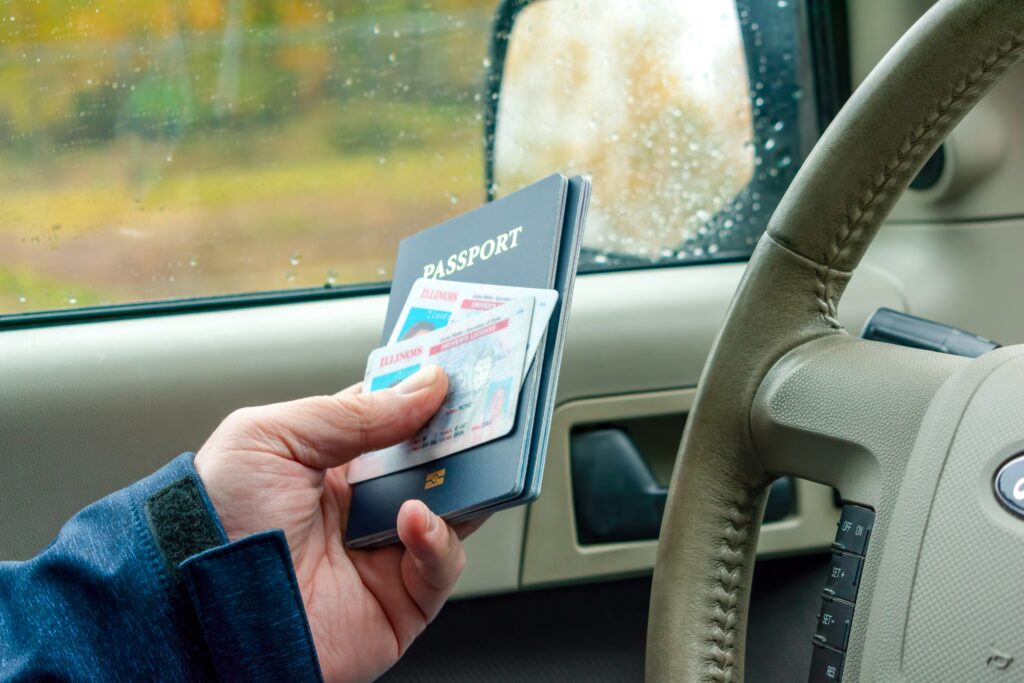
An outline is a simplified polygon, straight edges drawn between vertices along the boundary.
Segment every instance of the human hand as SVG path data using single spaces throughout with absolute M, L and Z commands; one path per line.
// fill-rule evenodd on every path
M 283 528 L 289 545 L 309 623 L 325 678 L 329 681 L 362 681 L 374 678 L 392 666 L 440 610 L 464 567 L 465 557 L 460 539 L 479 526 L 481 519 L 451 528 L 419 501 L 407 501 L 398 513 L 397 528 L 402 544 L 371 550 L 349 550 L 341 539 L 349 508 L 350 492 L 345 473 L 347 462 L 365 452 L 392 445 L 413 436 L 439 408 L 447 391 L 448 379 L 438 367 L 426 367 L 392 389 L 363 394 L 359 384 L 337 394 L 238 410 L 223 421 L 195 457 L 195 467 L 231 541 L 268 529 Z

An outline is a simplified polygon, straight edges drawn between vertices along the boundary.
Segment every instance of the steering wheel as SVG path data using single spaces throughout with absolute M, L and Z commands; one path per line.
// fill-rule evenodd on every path
M 1000 467 L 1024 450 L 1024 346 L 1005 347 L 974 360 L 852 338 L 837 322 L 837 306 L 846 285 L 882 221 L 944 137 L 1024 52 L 1024 3 L 1019 0 L 942 0 L 921 18 L 864 81 L 815 147 L 773 216 L 752 257 L 705 366 L 672 479 L 656 558 L 649 620 L 646 670 L 649 681 L 742 681 L 751 578 L 767 486 L 775 476 L 790 474 L 831 485 L 849 502 L 874 511 L 874 520 L 861 557 L 840 556 L 840 574 L 853 583 L 852 618 L 844 660 L 832 672 L 846 680 L 1020 680 L 1024 673 L 1024 641 L 1019 612 L 1024 602 L 1024 521 L 998 501 L 994 485 Z

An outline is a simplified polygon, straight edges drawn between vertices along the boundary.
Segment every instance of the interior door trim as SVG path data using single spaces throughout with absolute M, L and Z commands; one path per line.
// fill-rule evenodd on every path
M 544 477 L 544 493 L 530 508 L 527 518 L 521 581 L 523 588 L 650 573 L 653 566 L 657 542 L 652 540 L 582 546 L 578 541 L 573 506 L 569 449 L 571 428 L 585 424 L 652 416 L 687 413 L 692 405 L 696 389 L 685 389 L 620 395 L 572 401 L 555 409 Z M 799 479 L 796 488 L 796 513 L 787 518 L 764 526 L 759 540 L 758 557 L 771 557 L 824 549 L 829 546 L 835 533 L 839 510 L 835 507 L 831 488 Z

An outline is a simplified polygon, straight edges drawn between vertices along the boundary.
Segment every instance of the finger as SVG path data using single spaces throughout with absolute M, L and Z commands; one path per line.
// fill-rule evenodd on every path
M 465 555 L 463 547 L 454 529 L 432 512 L 420 501 L 411 500 L 405 502 L 399 512 L 397 525 L 399 536 L 406 549 L 402 562 L 402 577 L 409 594 L 419 607 L 428 621 L 432 620 L 440 610 L 462 572 L 465 564 Z
M 392 388 L 369 393 L 355 392 L 353 387 L 333 396 L 321 396 L 244 410 L 242 418 L 258 429 L 264 437 L 280 440 L 285 443 L 291 456 L 304 465 L 319 469 L 328 469 L 345 463 L 365 452 L 382 448 L 404 441 L 415 434 L 433 415 L 441 405 L 447 392 L 448 382 L 445 373 L 436 366 L 427 366 Z

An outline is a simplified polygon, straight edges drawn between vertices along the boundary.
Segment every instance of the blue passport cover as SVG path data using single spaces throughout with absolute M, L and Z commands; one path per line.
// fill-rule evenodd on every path
M 406 499 L 422 499 L 433 511 L 449 520 L 468 518 L 480 511 L 505 507 L 539 492 L 540 469 L 530 453 L 538 447 L 534 429 L 538 412 L 550 417 L 549 399 L 553 399 L 553 383 L 550 370 L 554 341 L 564 324 L 563 304 L 573 278 L 560 272 L 571 262 L 574 274 L 579 245 L 579 180 L 574 178 L 575 191 L 570 193 L 570 181 L 557 173 L 508 196 L 401 241 L 399 248 L 382 339 L 386 343 L 415 280 L 423 277 L 560 290 L 559 307 L 553 312 L 543 354 L 539 354 L 524 382 L 513 430 L 505 437 L 423 465 L 353 485 L 345 539 L 347 544 L 356 548 L 393 542 L 398 509 Z M 573 193 L 578 201 L 570 209 L 575 227 L 567 221 L 567 196 Z M 546 423 L 543 430 L 542 454 L 546 445 Z M 545 401 L 537 405 L 543 387 Z M 559 253 L 564 243 L 566 253 Z
M 581 242 L 589 203 L 591 184 L 589 180 L 577 176 L 569 179 L 567 191 L 566 210 L 554 288 L 560 293 L 559 307 L 552 314 L 544 350 L 545 364 L 541 370 L 539 394 L 532 438 L 533 442 L 527 464 L 525 487 L 519 496 L 501 501 L 486 509 L 487 513 L 531 502 L 540 495 L 551 423 L 554 407 L 567 319 L 579 260 Z M 471 518 L 481 513 L 474 511 L 451 516 L 449 521 L 456 522 Z

